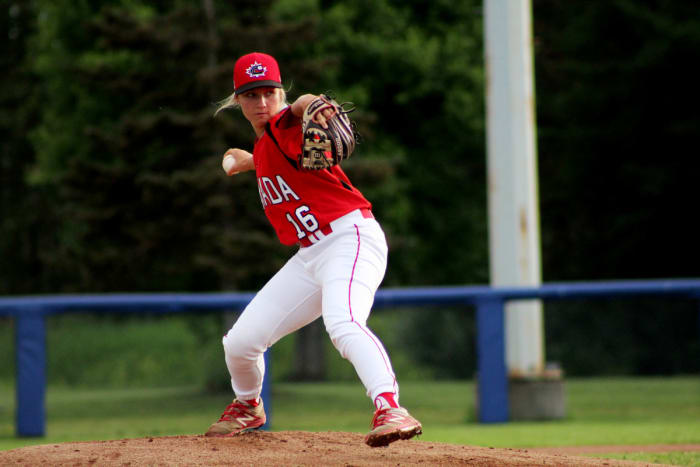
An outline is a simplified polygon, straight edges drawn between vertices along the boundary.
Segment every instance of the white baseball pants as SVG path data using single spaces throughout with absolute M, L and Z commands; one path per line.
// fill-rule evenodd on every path
M 332 232 L 313 245 L 300 249 L 270 280 L 256 295 L 223 339 L 226 363 L 231 377 L 232 387 L 238 399 L 245 400 L 255 399 L 260 395 L 265 368 L 263 353 L 278 340 L 322 316 L 327 331 L 334 345 L 341 355 L 352 363 L 373 402 L 380 393 L 394 392 L 398 403 L 398 385 L 388 356 L 381 342 L 366 325 L 374 299 L 375 293 L 384 276 L 387 262 L 387 245 L 384 233 L 375 218 L 363 218 L 359 211 L 354 211 L 331 222 Z

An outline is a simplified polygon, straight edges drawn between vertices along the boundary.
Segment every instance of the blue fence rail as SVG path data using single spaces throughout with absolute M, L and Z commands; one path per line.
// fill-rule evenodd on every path
M 652 280 L 573 283 L 550 283 L 535 287 L 454 286 L 446 287 L 380 289 L 376 295 L 374 308 L 435 305 L 464 305 L 476 308 L 477 332 L 477 370 L 479 374 L 479 421 L 483 423 L 507 422 L 509 418 L 507 370 L 505 361 L 504 304 L 512 300 L 537 299 L 547 300 L 602 299 L 648 296 L 685 298 L 700 301 L 700 279 Z M 215 293 L 207 294 L 163 293 L 159 294 L 121 294 L 7 297 L 0 298 L 0 315 L 14 316 L 16 336 L 16 431 L 18 436 L 43 436 L 45 432 L 46 343 L 46 317 L 52 314 L 74 312 L 129 312 L 174 313 L 200 310 L 219 311 L 241 311 L 253 297 L 253 293 Z M 264 381 L 263 396 L 269 398 L 269 383 Z

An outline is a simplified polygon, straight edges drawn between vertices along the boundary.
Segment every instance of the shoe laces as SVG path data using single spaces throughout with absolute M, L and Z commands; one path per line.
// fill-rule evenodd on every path
M 372 424 L 372 428 L 376 428 L 376 427 L 381 425 L 384 424 L 384 421 L 389 412 L 390 412 L 391 408 L 383 408 L 385 409 L 380 409 L 376 411 L 373 417 Z
M 249 407 L 235 399 L 232 403 L 227 406 L 220 418 L 219 421 L 232 421 L 238 417 L 243 416 L 250 413 Z

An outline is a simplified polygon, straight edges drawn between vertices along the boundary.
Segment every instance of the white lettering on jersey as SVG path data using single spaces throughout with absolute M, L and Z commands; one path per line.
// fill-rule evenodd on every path
M 274 204 L 279 204 L 283 201 L 282 197 L 277 188 L 272 180 L 267 177 L 262 177 L 263 188 L 267 193 L 271 203 Z
M 270 201 L 263 187 L 260 179 L 258 179 L 258 183 L 259 193 L 260 198 L 263 208 L 266 208 L 269 203 L 270 205 Z
M 267 207 L 270 204 L 279 204 L 283 202 L 289 202 L 292 198 L 298 201 L 300 198 L 280 175 L 276 175 L 274 180 L 267 177 L 260 177 L 258 180 L 259 195 L 263 208 Z
M 276 177 L 281 192 L 285 199 L 285 201 L 289 201 L 289 194 L 296 200 L 300 200 L 299 196 L 298 196 L 284 180 L 279 174 Z

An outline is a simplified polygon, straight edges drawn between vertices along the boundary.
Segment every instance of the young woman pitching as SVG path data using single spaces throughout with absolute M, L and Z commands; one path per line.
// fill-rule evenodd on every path
M 272 56 L 261 53 L 250 53 L 239 58 L 234 67 L 234 91 L 219 108 L 238 107 L 256 132 L 253 153 L 237 148 L 228 149 L 224 155 L 223 166 L 228 176 L 248 171 L 255 171 L 260 199 L 266 215 L 283 245 L 299 245 L 298 250 L 255 296 L 223 339 L 226 364 L 230 373 L 235 399 L 227 406 L 219 420 L 208 429 L 206 436 L 231 436 L 262 426 L 266 420 L 261 393 L 264 371 L 263 353 L 281 338 L 321 317 L 332 342 L 341 355 L 352 363 L 376 409 L 365 442 L 370 446 L 384 446 L 399 439 L 409 439 L 422 432 L 421 424 L 399 405 L 399 390 L 389 357 L 382 343 L 366 325 L 377 289 L 384 277 L 387 261 L 387 243 L 381 227 L 372 215 L 371 204 L 351 182 L 338 164 L 319 170 L 305 170 L 298 162 L 302 147 L 302 117 L 308 105 L 319 97 L 309 94 L 301 96 L 291 105 L 287 105 L 278 64 Z M 328 106 L 322 106 L 312 119 L 326 128 L 338 111 Z

